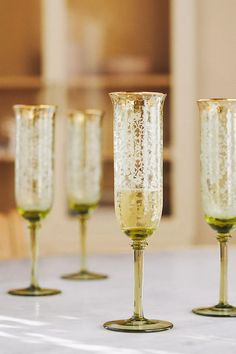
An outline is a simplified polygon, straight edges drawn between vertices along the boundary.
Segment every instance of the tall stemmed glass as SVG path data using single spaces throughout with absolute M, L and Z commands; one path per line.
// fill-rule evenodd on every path
M 220 247 L 220 280 L 219 303 L 212 307 L 197 308 L 192 310 L 194 313 L 207 316 L 230 317 L 236 316 L 236 308 L 228 304 L 227 293 L 227 270 L 228 266 L 227 243 L 231 236 L 230 232 L 236 225 L 236 99 L 220 99 L 203 99 L 198 101 L 201 121 L 201 179 L 202 201 L 206 221 L 217 233 L 217 237 Z
M 114 109 L 114 145 L 115 205 L 116 215 L 119 221 L 121 229 L 131 240 L 131 244 L 134 251 L 134 313 L 132 317 L 126 320 L 117 320 L 105 323 L 104 327 L 110 330 L 128 332 L 154 332 L 167 330 L 173 327 L 172 323 L 166 321 L 156 320 L 149 320 L 144 317 L 142 305 L 143 271 L 143 254 L 144 250 L 147 245 L 147 238 L 153 234 L 159 224 L 162 212 L 163 186 L 163 107 L 165 94 L 148 92 L 116 92 L 110 94 Z
M 101 138 L 102 130 L 101 124 L 103 115 L 103 111 L 92 109 L 82 111 L 74 110 L 69 113 L 67 123 L 67 189 L 69 209 L 73 211 L 78 216 L 80 227 L 80 243 L 81 247 L 80 262 L 80 271 L 64 275 L 61 278 L 75 280 L 95 280 L 107 278 L 107 276 L 99 273 L 91 272 L 87 269 L 86 242 L 86 227 L 87 221 L 98 204 L 100 200 L 101 188 L 102 164 Z
M 15 189 L 17 208 L 19 213 L 29 222 L 29 226 L 31 241 L 31 253 L 32 257 L 31 278 L 30 286 L 27 288 L 10 290 L 8 294 L 27 296 L 41 296 L 58 294 L 61 291 L 54 289 L 40 288 L 37 277 L 37 256 L 38 252 L 37 243 L 37 230 L 39 229 L 41 222 L 49 212 L 52 206 L 53 198 L 54 153 L 55 115 L 56 107 L 49 105 L 15 105 L 14 109 L 16 117 L 16 150 L 15 173 Z

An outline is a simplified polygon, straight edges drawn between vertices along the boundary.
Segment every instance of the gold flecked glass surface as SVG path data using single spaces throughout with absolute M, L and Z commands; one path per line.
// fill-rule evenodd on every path
M 17 207 L 27 211 L 43 210 L 47 211 L 51 208 L 53 200 L 54 154 L 54 134 L 55 106 L 30 106 L 16 105 L 14 107 L 16 118 L 16 151 L 15 174 L 15 188 Z
M 132 241 L 132 247 L 134 251 L 134 312 L 132 317 L 128 319 L 111 321 L 105 323 L 104 328 L 114 331 L 129 332 L 157 332 L 167 330 L 173 327 L 171 322 L 159 320 L 149 320 L 144 317 L 142 304 L 143 290 L 143 260 L 144 250 L 147 245 L 147 237 L 152 235 L 159 223 L 162 211 L 163 185 L 163 107 L 166 94 L 151 92 L 116 92 L 110 94 L 113 105 L 114 113 L 114 164 L 115 186 L 115 205 L 116 215 L 122 230 Z
M 134 229 L 148 229 L 154 231 L 158 225 L 161 217 L 163 202 L 163 105 L 165 95 L 157 93 L 147 93 L 112 93 L 111 97 L 114 107 L 114 165 L 115 187 L 115 208 L 117 217 L 123 230 L 128 232 Z
M 80 270 L 74 273 L 67 274 L 62 276 L 63 279 L 78 280 L 95 280 L 108 278 L 106 275 L 89 271 L 87 267 L 87 254 L 86 250 L 87 228 L 87 221 L 98 204 L 100 199 L 101 191 L 102 163 L 102 118 L 104 114 L 101 110 L 92 109 L 88 109 L 83 111 L 75 110 L 69 113 L 67 121 L 67 143 L 66 164 L 67 186 L 67 196 L 69 209 L 73 214 L 78 216 L 80 227 Z
M 30 232 L 31 250 L 31 269 L 30 284 L 28 288 L 14 289 L 7 292 L 12 295 L 23 296 L 45 296 L 59 294 L 60 290 L 55 289 L 41 288 L 39 285 L 37 273 L 38 241 L 37 231 L 41 225 L 42 218 L 43 220 L 51 209 L 53 201 L 54 158 L 55 111 L 57 107 L 50 105 L 15 105 L 14 110 L 16 118 L 16 150 L 15 173 L 15 191 L 17 208 L 19 212 L 28 222 L 28 227 Z
M 201 164 L 201 192 L 203 209 L 206 221 L 217 233 L 216 237 L 220 247 L 220 272 L 219 301 L 217 305 L 210 307 L 205 307 L 193 309 L 193 312 L 199 315 L 218 317 L 236 317 L 236 308 L 228 303 L 228 278 L 227 274 L 228 270 L 228 241 L 231 237 L 230 232 L 236 225 L 236 99 L 214 98 L 216 99 L 203 99 L 198 101 L 199 112 L 201 123 L 201 152 L 200 156 Z
M 221 219 L 230 219 L 236 217 L 236 100 L 200 100 L 198 103 L 200 111 L 201 125 L 201 176 L 202 196 L 203 208 L 206 215 Z
M 78 111 L 74 111 L 70 112 L 67 122 L 67 166 L 66 170 L 67 176 L 67 189 L 69 204 L 71 202 L 79 204 L 97 204 L 100 199 L 101 189 L 102 163 L 101 139 L 102 131 L 101 122 L 103 114 L 101 110 L 92 110 Z

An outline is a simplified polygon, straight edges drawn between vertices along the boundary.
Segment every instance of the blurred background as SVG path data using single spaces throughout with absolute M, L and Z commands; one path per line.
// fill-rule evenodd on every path
M 32 104 L 39 103 L 50 103 L 59 105 L 56 132 L 56 179 L 54 208 L 42 225 L 40 240 L 40 252 L 44 255 L 77 253 L 79 245 L 77 220 L 68 214 L 65 189 L 64 160 L 66 111 L 70 108 L 100 108 L 106 112 L 103 125 L 103 162 L 104 172 L 102 201 L 89 222 L 88 248 L 90 253 L 110 253 L 130 251 L 128 239 L 122 234 L 115 217 L 113 206 L 113 123 L 112 108 L 108 95 L 110 91 L 158 91 L 167 93 L 164 117 L 164 205 L 163 216 L 159 230 L 150 240 L 149 250 L 190 247 L 215 243 L 214 233 L 204 224 L 200 201 L 199 174 L 199 123 L 195 99 L 206 97 L 236 97 L 236 29 L 235 22 L 236 0 L 111 0 L 0 0 L 1 43 L 0 64 L 0 209 L 0 258 L 23 257 L 28 254 L 26 226 L 15 210 L 14 187 L 14 143 L 15 127 L 12 105 L 16 103 Z

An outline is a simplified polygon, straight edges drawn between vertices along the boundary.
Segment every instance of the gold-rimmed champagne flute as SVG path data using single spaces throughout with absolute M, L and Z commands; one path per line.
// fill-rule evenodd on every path
M 66 167 L 67 177 L 67 196 L 69 209 L 78 217 L 80 228 L 80 244 L 81 248 L 80 257 L 80 271 L 68 274 L 62 276 L 63 279 L 80 280 L 96 280 L 108 278 L 106 275 L 89 271 L 87 267 L 86 242 L 86 224 L 94 209 L 97 207 L 100 200 L 101 192 L 102 160 L 101 142 L 102 142 L 102 124 L 103 111 L 96 109 L 89 109 L 85 110 L 73 110 L 68 114 L 67 125 L 67 163 Z
M 113 331 L 134 332 L 155 332 L 167 330 L 173 327 L 172 323 L 160 320 L 149 320 L 144 317 L 142 305 L 143 271 L 143 254 L 144 250 L 147 245 L 147 238 L 153 234 L 157 227 L 161 219 L 163 199 L 163 110 L 165 94 L 152 92 L 116 92 L 110 94 L 114 110 L 114 164 L 115 186 L 115 205 L 116 215 L 122 230 L 131 240 L 131 244 L 134 251 L 134 313 L 132 317 L 126 320 L 117 320 L 104 323 L 105 328 Z
M 197 308 L 193 309 L 194 314 L 218 317 L 236 317 L 236 308 L 228 303 L 227 269 L 228 267 L 227 243 L 230 238 L 232 229 L 236 227 L 236 99 L 215 98 L 213 99 L 202 99 L 197 101 L 200 115 L 201 123 L 201 194 L 205 220 L 217 233 L 216 237 L 220 247 L 220 278 L 219 301 L 216 306 Z
M 56 107 L 51 105 L 15 105 L 14 110 L 16 118 L 16 148 L 15 171 L 15 191 L 17 208 L 19 213 L 28 221 L 31 240 L 31 251 L 32 261 L 30 286 L 26 288 L 9 290 L 9 294 L 13 295 L 32 296 L 41 296 L 59 294 L 60 290 L 44 288 L 40 288 L 37 277 L 37 256 L 38 252 L 37 241 L 38 236 L 37 231 L 40 226 L 42 220 L 44 219 L 51 209 L 53 201 L 54 154 L 55 117 Z

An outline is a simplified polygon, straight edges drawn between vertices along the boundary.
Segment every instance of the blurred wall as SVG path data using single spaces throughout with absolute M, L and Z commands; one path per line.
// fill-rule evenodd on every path
M 236 27 L 235 22 L 236 4 L 236 0 L 196 0 L 196 52 L 197 98 L 208 97 L 236 97 L 236 72 L 234 69 L 236 61 Z M 89 223 L 88 229 L 89 233 L 88 242 L 89 253 L 98 253 L 130 251 L 129 240 L 123 235 L 119 228 L 113 209 L 104 211 L 101 207 L 94 214 Z M 42 232 L 42 253 L 52 254 L 53 253 L 76 253 L 78 245 L 78 225 L 76 221 L 68 218 L 65 224 L 64 210 L 53 210 L 52 214 L 45 222 Z M 201 208 L 199 211 L 199 221 L 198 234 L 195 244 L 201 244 L 216 243 L 214 233 L 204 221 Z M 163 238 L 155 236 L 150 241 L 149 250 L 160 249 L 166 246 Z M 176 234 L 172 236 L 177 238 L 179 230 L 176 230 Z M 195 187 L 200 191 L 200 183 Z M 200 131 L 195 131 L 198 136 Z M 198 119 L 198 115 L 194 118 Z
M 235 68 L 236 60 L 236 24 L 235 20 L 236 8 L 236 0 L 198 0 L 198 23 L 197 32 L 199 53 L 197 63 L 198 63 L 199 83 L 198 81 L 199 96 L 205 97 L 209 96 L 214 97 L 235 97 L 236 93 L 236 72 Z

